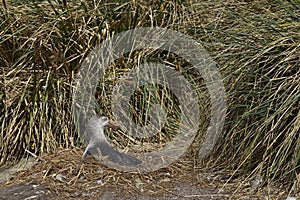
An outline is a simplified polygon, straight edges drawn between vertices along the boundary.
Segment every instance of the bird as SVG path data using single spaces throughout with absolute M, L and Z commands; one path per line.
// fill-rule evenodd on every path
M 83 160 L 87 155 L 92 154 L 97 155 L 100 149 L 101 154 L 103 157 L 107 157 L 109 161 L 123 165 L 132 166 L 138 165 L 142 163 L 141 160 L 140 160 L 133 156 L 118 151 L 113 148 L 108 142 L 104 133 L 104 128 L 109 127 L 115 129 L 120 127 L 115 123 L 108 119 L 108 117 L 95 115 L 96 116 L 91 117 L 86 126 L 86 131 L 88 138 L 88 143 L 82 156 Z

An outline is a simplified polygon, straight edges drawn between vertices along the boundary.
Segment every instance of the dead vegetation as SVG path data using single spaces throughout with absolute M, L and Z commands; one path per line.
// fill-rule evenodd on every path
M 92 48 L 113 33 L 117 33 L 133 28 L 145 26 L 158 26 L 174 29 L 190 36 L 200 42 L 211 54 L 224 78 L 225 87 L 227 91 L 229 108 L 224 131 L 220 144 L 212 156 L 211 168 L 220 166 L 234 173 L 247 172 L 252 176 L 261 176 L 270 183 L 283 185 L 293 194 L 299 192 L 300 154 L 299 119 L 300 98 L 299 35 L 300 3 L 296 1 L 226 1 L 222 3 L 218 1 L 128 1 L 39 1 L 5 1 L 0 10 L 0 151 L 0 163 L 18 160 L 27 154 L 26 150 L 39 155 L 55 153 L 47 156 L 30 171 L 20 175 L 20 180 L 38 173 L 39 181 L 46 182 L 53 192 L 61 192 L 61 185 L 75 185 L 81 181 L 79 177 L 94 181 L 93 177 L 98 165 L 78 163 L 79 155 L 77 148 L 82 145 L 81 141 L 73 125 L 71 112 L 72 92 L 75 76 L 83 59 Z M 104 183 L 116 178 L 116 183 L 128 185 L 130 175 L 133 180 L 142 175 L 126 174 L 106 169 L 99 175 Z M 120 63 L 116 62 L 115 72 L 120 73 L 130 67 L 130 63 L 139 62 L 129 57 Z M 100 112 L 110 113 L 109 95 L 101 101 Z M 56 150 L 60 147 L 71 148 L 72 157 L 59 157 L 66 152 Z M 180 172 L 188 176 L 189 167 L 177 165 Z M 68 178 L 58 183 L 55 177 L 59 172 Z M 120 147 L 132 144 L 119 142 L 117 138 L 112 138 L 115 144 Z M 86 191 L 99 185 L 86 185 L 79 189 Z M 178 66 L 178 60 L 167 57 L 173 62 L 171 66 Z M 65 194 L 76 191 L 70 187 Z M 143 106 L 144 98 L 137 98 Z M 110 94 L 108 90 L 104 90 L 102 94 Z M 202 83 L 200 77 L 195 84 Z M 103 81 L 109 85 L 113 81 Z M 162 55 L 158 53 L 153 57 Z
M 5 186 L 21 184 L 38 184 L 48 189 L 47 195 L 53 194 L 59 199 L 97 199 L 106 191 L 114 191 L 114 193 L 126 196 L 138 194 L 155 196 L 159 197 L 163 196 L 174 195 L 184 199 L 191 199 L 199 197 L 217 197 L 237 199 L 250 198 L 248 197 L 262 199 L 266 197 L 273 199 L 283 198 L 288 195 L 280 189 L 271 185 L 255 188 L 251 188 L 249 183 L 250 179 L 244 174 L 236 175 L 234 171 L 217 169 L 211 170 L 209 165 L 213 163 L 204 162 L 195 165 L 191 157 L 183 157 L 168 167 L 157 171 L 144 174 L 122 172 L 107 168 L 92 157 L 88 157 L 84 162 L 81 157 L 82 150 L 77 148 L 71 149 L 59 149 L 53 154 L 45 155 L 38 158 L 36 163 L 28 170 L 20 172 L 7 182 Z M 196 194 L 190 195 L 179 194 L 174 191 L 174 188 L 187 183 L 191 187 L 207 190 L 213 189 L 215 194 L 207 194 L 200 192 Z

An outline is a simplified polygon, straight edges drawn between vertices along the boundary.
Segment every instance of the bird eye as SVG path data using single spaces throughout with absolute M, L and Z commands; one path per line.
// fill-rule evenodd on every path
M 108 118 L 106 117 L 102 117 L 102 121 L 108 121 Z

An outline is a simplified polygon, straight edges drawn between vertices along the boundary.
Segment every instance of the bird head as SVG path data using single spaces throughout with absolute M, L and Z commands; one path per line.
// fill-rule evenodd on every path
M 98 122 L 100 126 L 105 127 L 107 126 L 114 129 L 115 130 L 120 128 L 119 124 L 108 119 L 108 117 L 104 116 L 99 116 L 101 117 L 97 117 L 97 124 Z

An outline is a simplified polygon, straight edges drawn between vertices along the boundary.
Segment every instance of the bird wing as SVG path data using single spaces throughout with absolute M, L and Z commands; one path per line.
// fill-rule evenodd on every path
M 127 154 L 126 153 L 122 153 L 116 150 L 110 146 L 107 142 L 102 142 L 101 140 L 100 145 L 100 149 L 102 156 L 108 156 L 108 158 L 110 161 L 124 165 L 137 165 L 141 163 L 141 161 L 135 157 Z
M 103 157 L 107 157 L 109 161 L 123 165 L 132 166 L 137 165 L 142 163 L 140 160 L 133 156 L 129 155 L 125 153 L 120 152 L 111 147 L 109 143 L 106 142 L 108 141 L 98 141 L 98 142 L 91 145 L 89 143 L 83 155 L 83 157 L 89 153 L 95 155 L 99 155 L 99 152 Z

